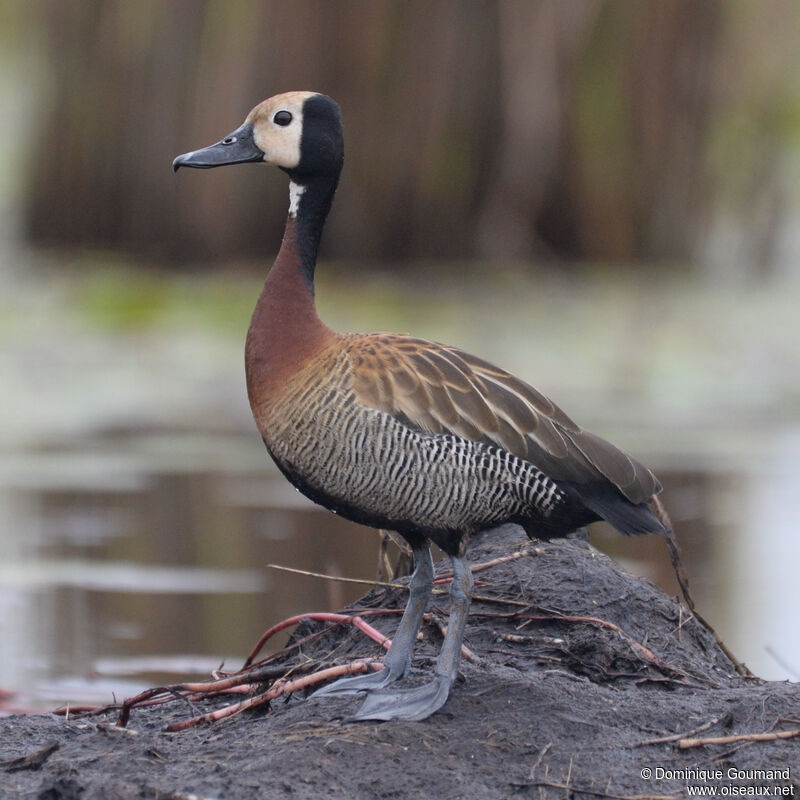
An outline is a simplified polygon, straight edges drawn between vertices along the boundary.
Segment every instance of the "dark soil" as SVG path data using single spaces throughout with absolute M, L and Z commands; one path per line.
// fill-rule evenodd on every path
M 242 696 L 133 709 L 127 728 L 116 728 L 114 711 L 81 719 L 46 716 L 13 716 L 0 720 L 0 798 L 68 799 L 187 798 L 456 798 L 685 797 L 689 787 L 715 787 L 730 794 L 732 785 L 800 797 L 800 739 L 712 744 L 680 750 L 675 742 L 646 744 L 651 740 L 704 728 L 699 738 L 800 729 L 800 685 L 740 677 L 707 631 L 676 602 L 649 583 L 630 576 L 580 538 L 529 545 L 528 554 L 476 574 L 476 595 L 498 597 L 502 602 L 474 602 L 465 641 L 482 663 L 462 662 L 462 676 L 444 709 L 424 722 L 353 723 L 346 720 L 359 698 L 282 699 L 222 722 L 169 734 L 164 726 L 236 701 Z M 352 627 L 341 625 L 285 657 L 287 667 L 311 659 L 324 665 L 380 655 L 380 648 Z M 469 555 L 475 564 L 524 548 L 522 530 L 510 525 L 474 540 Z M 411 681 L 425 679 L 442 638 L 438 627 L 425 624 Z M 402 607 L 406 598 L 400 590 L 382 590 L 365 595 L 359 607 Z M 728 770 L 789 770 L 789 776 L 729 777 Z M 391 637 L 398 616 L 375 616 L 368 621 Z M 322 627 L 317 623 L 302 623 L 296 639 Z M 434 604 L 446 617 L 446 595 L 437 595 Z M 695 770 L 658 779 L 659 770 Z M 619 628 L 597 622 L 559 617 L 595 617 Z M 508 618 L 512 612 L 541 619 Z

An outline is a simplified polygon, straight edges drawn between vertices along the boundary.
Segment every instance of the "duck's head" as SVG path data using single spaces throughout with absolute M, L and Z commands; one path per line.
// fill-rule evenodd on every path
M 173 168 L 188 167 L 204 169 L 238 163 L 259 162 L 278 166 L 289 174 L 293 182 L 302 185 L 319 176 L 339 176 L 343 159 L 343 141 L 340 111 L 336 102 L 329 97 L 320 93 L 295 91 L 277 95 L 262 102 L 252 109 L 241 126 L 215 144 L 178 156 L 173 163 Z

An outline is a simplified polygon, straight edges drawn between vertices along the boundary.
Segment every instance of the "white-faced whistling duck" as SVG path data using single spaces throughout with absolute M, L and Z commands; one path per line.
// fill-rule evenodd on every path
M 214 145 L 179 156 L 172 167 L 207 168 L 246 162 L 273 164 L 289 174 L 289 210 L 282 243 L 255 308 L 246 341 L 246 381 L 253 415 L 270 455 L 290 482 L 313 501 L 355 522 L 399 532 L 412 547 L 415 567 L 410 585 L 410 597 L 381 671 L 337 680 L 315 694 L 368 693 L 355 718 L 423 720 L 445 704 L 457 670 L 474 579 L 463 555 L 471 534 L 511 521 L 522 525 L 530 537 L 560 538 L 591 522 L 604 519 L 625 535 L 664 531 L 667 520 L 656 497 L 662 486 L 647 468 L 606 441 L 578 426 L 549 399 L 511 374 L 457 348 L 398 334 L 341 334 L 327 327 L 316 314 L 313 277 L 318 247 L 343 164 L 343 135 L 339 107 L 330 97 L 313 92 L 289 92 L 257 104 L 240 127 Z M 433 681 L 417 688 L 387 689 L 409 671 L 413 647 L 433 585 L 432 540 L 452 559 L 451 612 Z

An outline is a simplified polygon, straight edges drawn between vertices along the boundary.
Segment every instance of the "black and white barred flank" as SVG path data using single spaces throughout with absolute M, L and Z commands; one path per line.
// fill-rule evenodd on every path
M 540 524 L 543 534 L 552 526 L 547 523 L 567 503 L 568 494 L 534 465 L 494 445 L 449 434 L 430 434 L 414 429 L 392 415 L 361 406 L 345 386 L 331 391 L 330 385 L 322 392 L 309 391 L 309 386 L 294 396 L 291 411 L 282 415 L 285 421 L 264 439 L 279 467 L 301 490 L 316 501 L 356 521 L 405 533 L 416 531 L 437 541 L 449 539 L 436 533 L 466 535 L 510 520 Z

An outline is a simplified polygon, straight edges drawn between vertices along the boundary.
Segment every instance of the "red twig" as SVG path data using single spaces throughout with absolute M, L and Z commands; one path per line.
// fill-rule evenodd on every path
M 441 619 L 434 615 L 426 614 L 424 616 L 424 620 L 435 625 L 443 637 L 445 637 L 447 632 L 447 627 Z M 481 660 L 474 652 L 465 645 L 462 644 L 461 649 L 462 657 L 474 664 L 480 664 Z
M 470 570 L 473 574 L 493 567 L 497 565 L 515 560 L 530 554 L 530 548 L 524 550 L 515 552 L 506 556 L 499 557 L 491 560 L 470 566 Z M 434 583 L 440 583 L 452 580 L 452 569 L 446 569 L 441 572 L 439 577 Z M 540 549 L 538 552 L 542 552 Z
M 213 722 L 226 718 L 242 711 L 262 705 L 282 695 L 289 694 L 312 685 L 345 675 L 352 675 L 364 673 L 370 668 L 376 671 L 383 668 L 383 664 L 379 662 L 356 661 L 349 664 L 328 668 L 303 677 L 288 681 L 279 680 L 274 683 L 270 689 L 262 694 L 208 713 L 166 726 L 167 731 L 179 731 L 209 722 Z
M 222 693 L 248 691 L 249 683 L 259 679 L 258 670 L 252 670 L 247 673 L 241 672 L 231 676 L 208 682 L 190 682 L 148 689 L 136 696 L 125 700 L 120 707 L 120 713 L 117 724 L 123 727 L 127 724 L 131 710 L 134 706 L 149 705 L 157 705 L 168 701 L 172 698 L 163 696 L 166 692 L 174 698 L 193 699 L 189 696 L 194 695 L 196 699 Z
M 391 641 L 357 615 L 356 616 L 327 612 L 316 612 L 299 615 L 286 619 L 270 628 L 261 636 L 253 649 L 243 664 L 243 670 L 248 668 L 268 640 L 274 635 L 284 629 L 297 624 L 304 619 L 337 623 L 350 623 L 386 649 L 391 645 Z
M 206 682 L 191 682 L 151 688 L 119 704 L 96 706 L 64 707 L 53 712 L 62 715 L 73 713 L 93 714 L 119 709 L 118 725 L 125 726 L 129 719 L 131 709 L 135 706 L 160 705 L 176 698 L 183 698 L 187 701 L 224 693 L 244 693 L 252 690 L 252 686 L 267 677 L 265 667 L 252 667 L 252 661 L 267 640 L 279 631 L 297 624 L 303 619 L 310 619 L 338 624 L 350 623 L 387 650 L 391 645 L 391 640 L 366 622 L 361 615 L 348 615 L 325 612 L 317 612 L 295 616 L 278 623 L 263 634 L 242 668 L 234 674 Z M 297 680 L 308 680 L 308 685 L 328 679 L 332 676 L 329 671 L 324 670 Z M 362 613 L 368 615 L 402 613 L 398 610 L 387 609 L 382 612 L 378 609 L 365 609 Z M 332 675 L 345 674 L 352 665 L 330 668 L 343 671 Z M 279 685 L 280 679 L 272 687 Z M 382 664 L 375 662 L 380 669 Z
M 497 618 L 522 619 L 536 621 L 553 621 L 580 622 L 598 625 L 613 631 L 617 634 L 648 661 L 658 667 L 667 674 L 686 676 L 682 671 L 671 667 L 654 654 L 651 650 L 635 640 L 614 623 L 597 617 L 578 615 L 566 615 L 558 612 L 542 615 L 527 614 L 518 612 L 512 612 L 508 614 L 501 614 L 478 612 L 476 615 Z
M 635 649 L 639 651 L 646 659 L 662 667 L 667 666 L 648 648 L 638 642 L 626 633 L 616 624 L 603 619 L 589 616 L 573 615 L 563 615 L 559 614 L 552 616 L 519 614 L 519 618 L 535 620 L 550 620 L 555 619 L 572 622 L 582 622 L 599 625 L 615 632 Z
M 269 663 L 278 659 L 290 652 L 299 648 L 306 644 L 319 638 L 327 634 L 331 628 L 324 628 L 299 639 L 295 640 L 292 644 L 280 649 L 260 660 L 253 662 L 249 666 L 243 666 L 241 671 L 246 669 L 264 666 Z M 359 616 L 393 615 L 402 613 L 402 609 L 363 609 L 356 612 Z

